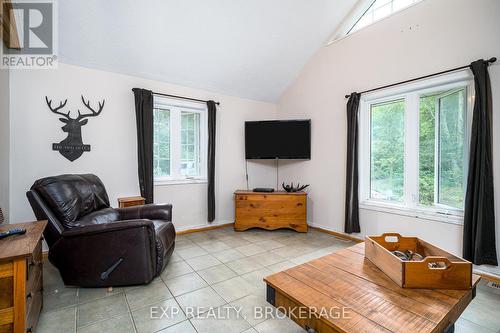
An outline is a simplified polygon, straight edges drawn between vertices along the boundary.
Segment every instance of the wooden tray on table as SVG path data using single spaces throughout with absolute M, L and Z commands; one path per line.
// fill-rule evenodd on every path
M 389 277 L 401 287 L 406 288 L 441 289 L 468 289 L 472 288 L 472 263 L 468 261 L 453 255 L 439 248 L 416 237 L 404 237 L 397 233 L 386 233 L 380 236 L 367 236 L 365 239 L 365 257 L 373 263 Z M 404 261 L 391 252 L 396 250 L 403 252 L 408 250 L 421 255 L 424 260 L 416 261 Z

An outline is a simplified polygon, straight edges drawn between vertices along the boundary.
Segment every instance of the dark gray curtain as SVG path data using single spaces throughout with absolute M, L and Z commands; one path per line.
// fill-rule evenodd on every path
M 347 105 L 347 156 L 346 179 L 346 190 L 345 213 L 345 227 L 344 229 L 346 233 L 360 232 L 359 217 L 358 179 L 358 119 L 360 95 L 359 93 L 352 93 L 349 98 Z
M 153 203 L 153 120 L 153 95 L 152 91 L 138 88 L 134 88 L 133 91 L 135 98 L 135 104 L 137 131 L 138 165 L 138 173 L 141 196 L 145 198 L 146 203 Z
M 208 222 L 213 222 L 215 218 L 215 160 L 216 138 L 216 103 L 211 100 L 207 102 L 208 114 L 208 148 L 207 152 L 208 154 L 207 159 L 208 163 L 207 167 L 208 189 L 207 203 L 208 205 L 208 216 L 207 218 Z
M 488 71 L 488 62 L 481 59 L 472 63 L 470 67 L 474 75 L 475 87 L 475 100 L 473 114 L 467 187 L 465 202 L 463 238 L 463 257 L 477 265 L 487 264 L 498 266 L 496 250 L 493 177 L 492 152 L 492 106 L 490 81 Z

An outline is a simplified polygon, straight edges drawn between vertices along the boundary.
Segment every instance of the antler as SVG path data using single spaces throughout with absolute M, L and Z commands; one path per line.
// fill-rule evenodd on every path
M 309 184 L 305 185 L 304 185 L 298 188 L 297 191 L 301 191 L 310 186 L 309 185 Z
M 58 107 L 54 108 L 51 106 L 52 100 L 48 100 L 48 98 L 46 95 L 46 102 L 49 108 L 52 112 L 63 116 L 69 119 L 70 117 L 70 111 L 69 111 L 66 113 L 58 112 L 58 110 L 63 108 L 66 104 L 67 102 L 67 98 L 64 102 L 60 102 L 60 104 Z
M 87 117 L 95 117 L 99 115 L 102 111 L 104 106 L 105 100 L 104 100 L 101 102 L 99 102 L 99 109 L 100 110 L 96 111 L 90 106 L 90 102 L 88 101 L 86 102 L 83 96 L 84 95 L 81 96 L 83 104 L 93 113 L 89 114 L 81 114 L 79 109 L 78 111 L 78 116 L 77 120 L 80 120 Z

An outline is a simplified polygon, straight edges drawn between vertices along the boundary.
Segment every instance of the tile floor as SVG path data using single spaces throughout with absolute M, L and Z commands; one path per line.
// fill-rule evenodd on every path
M 286 230 L 271 231 L 251 230 L 237 234 L 230 227 L 216 230 L 177 236 L 176 249 L 165 271 L 148 285 L 122 288 L 115 288 L 111 291 L 105 288 L 91 289 L 64 287 L 56 269 L 48 263 L 44 267 L 44 306 L 37 329 L 37 333 L 89 333 L 93 332 L 120 333 L 147 333 L 151 332 L 168 333 L 212 333 L 223 332 L 266 333 L 277 332 L 284 333 L 305 332 L 291 320 L 274 316 L 259 318 L 254 315 L 253 309 L 258 306 L 267 306 L 265 299 L 265 285 L 262 281 L 263 277 L 354 244 L 314 230 L 304 235 Z M 489 288 L 483 280 L 475 298 L 457 322 L 456 333 L 474 332 L 489 333 L 500 333 L 500 291 Z M 192 313 L 190 306 L 202 309 L 212 308 L 225 315 L 226 319 L 215 319 L 207 313 Z M 169 309 L 169 315 L 159 319 L 150 319 L 152 311 L 159 311 L 152 315 L 159 317 L 164 309 Z M 236 315 L 236 309 L 241 309 L 244 319 Z

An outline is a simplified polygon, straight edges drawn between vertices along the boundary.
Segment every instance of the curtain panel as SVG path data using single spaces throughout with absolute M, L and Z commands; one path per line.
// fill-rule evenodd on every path
M 213 222 L 215 218 L 215 162 L 216 140 L 216 103 L 211 100 L 207 102 L 208 116 L 208 133 L 207 166 L 207 179 L 208 183 L 207 190 L 207 218 L 208 222 Z
M 135 106 L 137 130 L 138 165 L 138 173 L 141 197 L 144 197 L 147 204 L 153 203 L 153 187 L 154 185 L 153 170 L 153 95 L 152 91 L 138 88 L 134 88 L 133 91 L 135 99 Z
M 470 64 L 470 68 L 474 75 L 475 89 L 475 98 L 471 134 L 469 163 L 464 213 L 463 244 L 463 257 L 477 265 L 487 264 L 498 266 L 496 249 L 493 174 L 492 149 L 492 99 L 490 81 L 488 70 L 489 63 L 481 59 Z
M 346 177 L 345 219 L 345 226 L 344 231 L 347 233 L 360 233 L 359 214 L 358 171 L 358 139 L 359 135 L 358 130 L 359 108 L 360 98 L 361 94 L 352 92 L 347 103 L 347 154 Z

